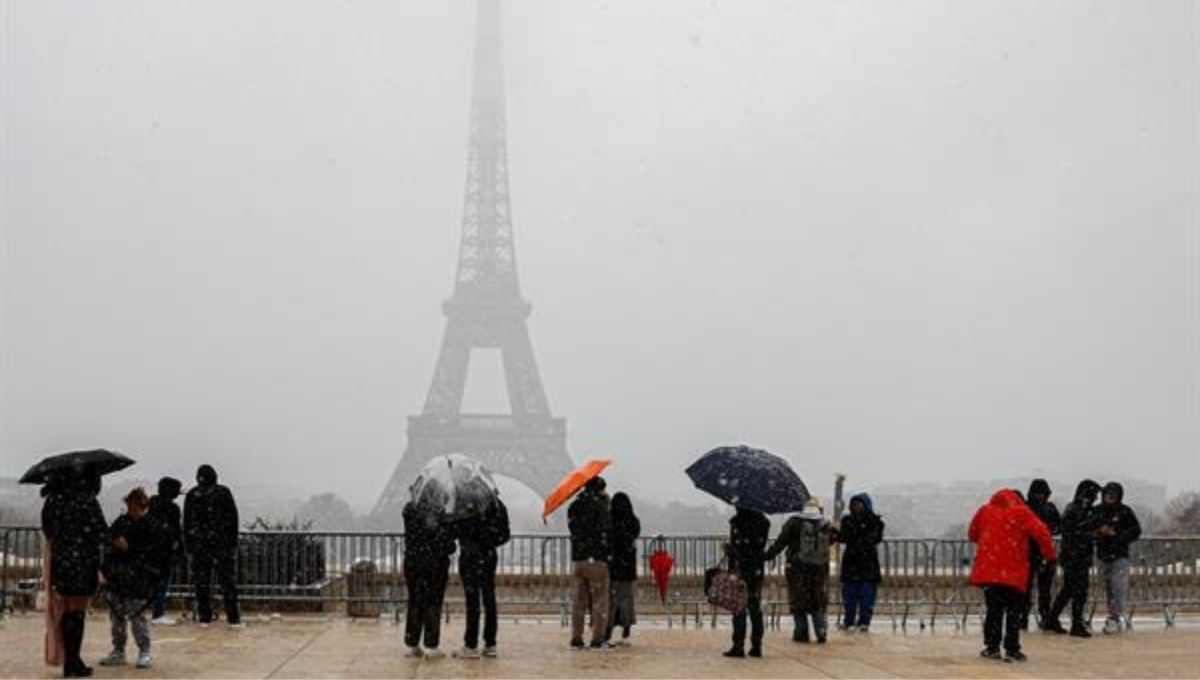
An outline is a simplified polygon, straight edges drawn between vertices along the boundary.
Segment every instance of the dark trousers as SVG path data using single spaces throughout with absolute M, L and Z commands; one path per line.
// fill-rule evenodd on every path
M 986 606 L 986 612 L 983 630 L 986 649 L 1000 650 L 1003 632 L 1003 647 L 1008 652 L 1020 652 L 1020 642 L 1021 620 L 1024 609 L 1025 594 L 1012 587 L 1000 585 L 983 586 Z
M 162 569 L 155 583 L 152 601 L 152 618 L 156 619 L 162 617 L 165 613 L 167 595 L 171 579 L 173 564 L 165 564 Z
M 843 625 L 847 628 L 858 626 L 869 626 L 871 622 L 876 598 L 877 583 L 875 581 L 857 580 L 842 583 L 842 589 L 844 613 L 843 618 Z
M 240 623 L 240 612 L 236 576 L 236 550 L 224 550 L 222 551 L 198 551 L 192 554 L 192 568 L 197 602 L 198 620 L 203 623 L 211 622 L 213 618 L 211 603 L 211 587 L 214 569 L 222 590 L 226 619 L 231 624 Z
M 440 617 L 448 580 L 449 558 L 431 563 L 413 564 L 406 560 L 404 572 L 408 599 L 406 617 L 405 644 L 409 647 L 416 647 L 420 645 L 423 637 L 425 648 L 438 648 L 440 641 Z
M 744 649 L 747 631 L 747 615 L 750 621 L 750 640 L 752 649 L 761 649 L 764 632 L 764 622 L 761 607 L 761 592 L 763 581 L 763 576 L 761 572 L 745 578 L 747 593 L 747 605 L 745 609 L 733 615 L 733 630 L 732 639 L 734 648 Z
M 1055 569 L 1053 565 L 1039 559 L 1031 562 L 1022 619 L 1022 627 L 1028 628 L 1029 620 L 1034 604 L 1035 592 L 1036 594 L 1037 618 L 1043 625 L 1049 620 L 1052 604 L 1052 590 L 1055 577 Z
M 490 555 L 462 554 L 459 559 L 459 573 L 463 584 L 466 603 L 466 623 L 464 637 L 464 646 L 475 649 L 479 642 L 479 620 L 482 606 L 484 620 L 483 629 L 484 646 L 492 647 L 496 645 L 498 622 L 495 588 L 495 576 L 497 565 L 497 556 L 493 551 Z
M 1052 620 L 1057 620 L 1070 602 L 1072 626 L 1077 629 L 1084 627 L 1083 613 L 1088 599 L 1089 581 L 1089 564 L 1063 564 L 1063 582 L 1051 609 L 1050 616 Z

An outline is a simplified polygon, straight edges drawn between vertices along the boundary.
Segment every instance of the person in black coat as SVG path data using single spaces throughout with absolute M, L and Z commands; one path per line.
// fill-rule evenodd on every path
M 1050 610 L 1047 630 L 1057 633 L 1066 633 L 1059 620 L 1062 613 L 1069 602 L 1072 608 L 1072 622 L 1070 634 L 1077 637 L 1091 637 L 1082 616 L 1088 599 L 1089 571 L 1092 565 L 1095 544 L 1096 518 L 1094 505 L 1101 486 L 1092 480 L 1086 479 L 1078 484 L 1072 501 L 1066 506 L 1060 522 L 1061 542 L 1058 561 L 1063 573 L 1063 583 Z
M 609 559 L 611 527 L 610 509 L 605 480 L 598 476 L 587 482 L 568 508 L 568 520 L 573 568 L 574 592 L 572 602 L 572 626 L 571 649 L 584 648 L 583 631 L 587 611 L 590 605 L 592 615 L 592 634 L 590 648 L 605 649 L 610 645 L 605 638 L 607 632 L 609 596 Z
M 1052 602 L 1052 591 L 1056 568 L 1055 562 L 1044 559 L 1036 542 L 1030 541 L 1030 563 L 1029 578 L 1021 620 L 1021 626 L 1028 631 L 1036 582 L 1037 604 L 1039 630 L 1053 630 L 1053 626 L 1050 622 L 1050 613 Z M 1052 492 L 1048 483 L 1043 479 L 1034 479 L 1029 488 L 1026 499 L 1027 505 L 1046 526 L 1053 537 L 1059 535 L 1061 521 L 1060 514 L 1055 504 L 1049 500 Z
M 440 643 L 440 618 L 448 577 L 451 555 L 456 551 L 453 532 L 443 523 L 437 502 L 418 503 L 410 500 L 404 507 L 402 513 L 404 524 L 404 555 L 403 570 L 408 599 L 406 618 L 405 643 L 408 649 L 406 656 L 438 658 L 444 655 L 438 648 Z M 422 637 L 426 650 L 421 649 Z
M 490 657 L 496 656 L 498 624 L 495 578 L 498 561 L 497 548 L 510 541 L 510 528 L 507 508 L 498 496 L 494 496 L 480 515 L 457 523 L 454 530 L 459 546 L 459 574 L 463 585 L 466 604 L 466 620 L 463 648 L 455 652 L 455 657 L 476 658 L 480 653 L 478 649 L 480 628 L 479 624 L 481 605 L 484 619 L 483 632 L 484 646 L 483 655 Z
M 112 651 L 99 664 L 103 666 L 124 665 L 127 628 L 132 628 L 138 651 L 137 668 L 151 667 L 151 640 L 149 626 L 145 614 L 151 602 L 161 566 L 161 554 L 166 537 L 162 526 L 149 516 L 149 498 L 142 487 L 136 487 L 125 497 L 126 511 L 115 520 L 110 529 L 113 544 L 101 568 L 106 580 L 105 587 L 111 625 Z
M 610 576 L 609 616 L 606 638 L 611 644 L 614 629 L 620 625 L 623 630 L 620 644 L 628 644 L 632 626 L 636 623 L 635 604 L 637 573 L 637 540 L 640 536 L 641 526 L 628 495 L 619 491 L 612 497 L 610 517 L 611 523 L 609 572 Z
M 730 537 L 727 550 L 730 569 L 737 572 L 746 583 L 747 605 L 742 611 L 733 615 L 732 647 L 723 654 L 728 657 L 744 657 L 748 615 L 750 620 L 750 657 L 761 657 L 764 625 L 761 607 L 761 591 L 764 575 L 765 555 L 771 523 L 763 513 L 748 508 L 738 507 L 736 513 L 730 520 Z
M 227 487 L 217 483 L 217 472 L 209 465 L 201 465 L 197 472 L 197 486 L 192 488 L 185 496 L 183 526 L 186 548 L 191 560 L 191 567 L 195 585 L 199 623 L 206 624 L 212 622 L 211 587 L 214 568 L 222 589 L 227 623 L 238 628 L 241 624 L 236 574 L 239 528 L 238 511 L 233 495 Z
M 850 512 L 843 517 L 836 534 L 838 542 L 845 546 L 841 559 L 841 581 L 844 607 L 843 628 L 848 630 L 856 628 L 861 632 L 868 632 L 872 617 L 878 584 L 881 580 L 881 571 L 877 547 L 882 542 L 885 525 L 882 519 L 874 512 L 872 500 L 867 493 L 858 493 L 850 499 Z
M 149 515 L 162 529 L 165 538 L 160 548 L 158 568 L 160 573 L 155 586 L 153 603 L 152 622 L 166 624 L 174 623 L 165 614 L 166 598 L 173 570 L 183 554 L 182 512 L 174 500 L 180 496 L 182 485 L 180 481 L 171 477 L 164 477 L 159 480 L 157 488 L 158 493 L 150 498 Z
M 1130 544 L 1140 538 L 1142 529 L 1134 511 L 1123 502 L 1124 493 L 1123 486 L 1116 482 L 1109 482 L 1102 490 L 1100 505 L 1096 509 L 1096 556 L 1099 561 L 1099 572 L 1105 586 L 1109 614 L 1103 631 L 1107 634 L 1120 633 L 1124 628 L 1124 604 L 1128 597 L 1130 578 Z
M 60 625 L 65 654 L 63 670 L 64 677 L 87 677 L 94 670 L 83 662 L 80 654 L 83 642 L 87 605 L 99 586 L 98 574 L 103 550 L 108 543 L 108 526 L 97 498 L 101 485 L 99 476 L 75 469 L 55 476 L 41 489 L 45 500 L 41 515 L 42 530 L 50 546 L 50 585 L 63 599 L 64 609 Z

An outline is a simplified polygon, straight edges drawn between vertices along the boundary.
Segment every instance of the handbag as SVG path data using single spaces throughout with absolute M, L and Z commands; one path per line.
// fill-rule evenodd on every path
M 705 594 L 709 604 L 726 610 L 734 614 L 740 613 L 746 608 L 747 600 L 747 592 L 746 583 L 736 571 L 728 569 L 727 560 L 723 560 L 718 566 L 705 571 Z

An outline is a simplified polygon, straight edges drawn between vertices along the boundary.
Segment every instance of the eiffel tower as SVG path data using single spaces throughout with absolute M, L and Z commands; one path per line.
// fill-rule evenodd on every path
M 372 514 L 386 523 L 398 522 L 410 485 L 420 468 L 435 456 L 455 451 L 479 460 L 496 472 L 521 482 L 543 496 L 574 466 L 567 452 L 565 419 L 552 416 L 542 384 L 526 322 L 532 307 L 520 296 L 510 211 L 507 162 L 505 110 L 498 1 L 478 0 L 466 190 L 457 275 L 453 295 L 442 307 L 448 321 L 434 375 L 421 415 L 408 417 L 408 445 Z M 497 348 L 501 351 L 511 414 L 468 414 L 461 411 L 471 351 L 478 348 Z

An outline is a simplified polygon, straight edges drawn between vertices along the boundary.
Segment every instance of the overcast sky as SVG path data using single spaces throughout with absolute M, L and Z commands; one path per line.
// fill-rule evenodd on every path
M 523 291 L 533 304 L 530 328 L 552 410 L 567 418 L 572 456 L 612 455 L 614 486 L 700 503 L 681 469 L 715 444 L 746 442 L 786 455 L 818 491 L 841 469 L 856 487 L 891 481 L 1024 475 L 1146 477 L 1178 490 L 1200 487 L 1200 11 L 1191 0 L 1076 2 L 523 1 L 503 6 L 513 214 Z M 421 410 L 444 327 L 440 304 L 451 293 L 462 208 L 474 15 L 472 0 L 405 2 L 61 2 L 3 0 L 0 4 L 0 293 L 0 474 L 17 474 L 40 455 L 71 447 L 117 447 L 139 460 L 139 474 L 191 477 L 197 463 L 212 462 L 230 484 L 272 483 L 312 492 L 334 490 L 362 510 L 373 503 L 405 447 L 405 417 Z M 474 363 L 467 407 L 505 409 L 498 357 L 485 354 Z

